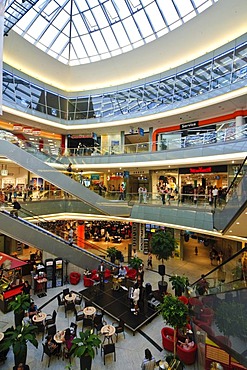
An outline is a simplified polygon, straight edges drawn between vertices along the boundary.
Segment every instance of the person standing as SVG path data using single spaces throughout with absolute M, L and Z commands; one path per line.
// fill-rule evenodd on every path
M 144 205 L 145 204 L 147 203 L 147 188 L 144 186 L 142 192 Z
M 212 191 L 212 193 L 214 201 L 214 206 L 216 209 L 217 204 L 218 194 L 218 190 L 216 186 L 215 186 Z
M 152 270 L 152 255 L 149 251 L 147 262 L 147 266 L 148 270 L 150 267 Z
M 72 174 L 72 163 L 69 163 L 68 167 L 67 168 L 68 175 L 71 179 L 73 175 Z
M 142 203 L 143 195 L 143 189 L 144 188 L 140 187 L 138 189 L 139 203 Z
M 18 218 L 18 212 L 21 208 L 21 206 L 19 202 L 18 202 L 16 198 L 14 198 L 13 205 L 13 210 L 10 211 L 10 213 L 13 217 L 13 215 Z
M 139 304 L 138 306 L 139 302 L 140 294 L 140 289 L 138 284 L 137 282 L 134 286 L 133 294 L 132 296 L 134 307 L 134 315 L 138 315 L 139 309 Z
M 68 240 L 70 245 L 74 244 L 73 243 L 74 236 L 74 232 L 72 227 L 70 227 L 68 235 Z
M 154 370 L 156 365 L 156 361 L 154 357 L 149 349 L 145 349 L 145 357 L 142 362 L 141 367 L 142 370 Z
M 31 287 L 31 286 L 27 280 L 24 282 L 23 288 L 22 286 L 22 290 L 23 294 L 25 294 L 30 295 Z
M 102 260 L 101 263 L 98 267 L 98 271 L 99 275 L 100 283 L 101 286 L 104 286 L 104 276 L 105 268 L 104 263 Z

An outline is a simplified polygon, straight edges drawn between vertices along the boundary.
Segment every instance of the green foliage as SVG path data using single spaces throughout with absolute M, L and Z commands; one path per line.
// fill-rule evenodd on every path
M 156 257 L 157 259 L 162 261 L 163 264 L 163 260 L 168 260 L 173 254 L 177 245 L 177 243 L 171 232 L 167 231 L 165 232 L 162 230 L 157 230 L 152 236 L 151 240 L 151 244 L 152 252 Z
M 170 281 L 172 285 L 172 289 L 174 289 L 176 295 L 176 292 L 180 292 L 183 293 L 188 285 L 189 285 L 189 279 L 185 275 L 181 276 L 178 275 L 174 275 L 170 277 L 169 280 Z
M 137 257 L 133 257 L 129 262 L 129 266 L 134 269 L 138 270 L 140 266 L 141 265 L 143 264 L 143 260 L 141 258 Z
M 98 335 L 96 334 L 91 333 L 91 331 L 87 329 L 85 332 L 80 332 L 78 337 L 74 339 L 73 339 L 72 343 L 71 352 L 74 357 L 90 356 L 93 359 L 95 356 L 95 348 L 99 348 L 101 343 L 101 340 L 100 340 Z
M 167 324 L 172 326 L 175 330 L 178 329 L 184 328 L 186 326 L 189 314 L 188 307 L 176 297 L 174 297 L 170 295 L 166 295 L 164 298 L 163 302 L 160 307 L 161 309 L 161 313 L 164 320 Z
M 232 335 L 233 336 L 239 336 L 247 334 L 247 323 L 246 319 L 247 315 L 247 308 L 244 304 L 237 302 L 229 302 L 223 301 L 217 305 L 215 313 L 215 322 L 218 328 L 224 335 L 228 336 Z
M 109 258 L 113 257 L 116 257 L 117 251 L 117 250 L 114 246 L 112 247 L 108 247 L 106 251 L 107 251 L 107 257 L 111 257 Z
M 29 309 L 30 305 L 30 296 L 27 294 L 20 294 L 15 297 L 15 300 L 11 301 L 8 306 L 9 311 L 10 310 L 13 310 L 15 314 L 19 314 Z
M 7 329 L 4 334 L 4 339 L 0 344 L 0 351 L 3 351 L 8 349 L 12 346 L 14 354 L 17 355 L 22 352 L 23 348 L 23 347 L 27 347 L 27 342 L 30 342 L 34 347 L 38 348 L 38 342 L 36 339 L 37 326 L 31 325 L 22 325 L 17 327 L 15 330 L 13 327 Z

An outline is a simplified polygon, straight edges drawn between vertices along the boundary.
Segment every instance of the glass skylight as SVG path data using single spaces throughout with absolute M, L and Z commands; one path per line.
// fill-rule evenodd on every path
M 5 25 L 48 54 L 61 62 L 70 66 L 89 63 L 109 58 L 132 50 L 150 42 L 180 26 L 218 1 L 219 0 L 38 0 L 6 0 Z

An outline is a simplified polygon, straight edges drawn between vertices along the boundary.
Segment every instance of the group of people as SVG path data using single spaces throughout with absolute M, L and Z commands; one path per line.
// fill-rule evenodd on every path
M 146 204 L 147 203 L 147 199 L 148 193 L 147 188 L 144 186 L 140 186 L 138 189 L 138 191 L 139 203 L 143 203 L 142 202 Z
M 63 353 L 65 358 L 69 357 L 69 354 L 73 343 L 72 342 L 75 337 L 75 333 L 73 329 L 74 328 L 67 328 L 61 338 L 62 343 L 57 343 L 52 335 L 47 335 L 45 344 L 50 352 L 52 354 L 56 355 L 60 355 L 61 351 L 61 347 L 63 344 Z

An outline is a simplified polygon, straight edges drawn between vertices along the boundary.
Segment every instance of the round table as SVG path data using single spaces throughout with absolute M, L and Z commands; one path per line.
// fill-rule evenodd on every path
M 66 295 L 65 298 L 66 301 L 69 302 L 75 301 L 76 297 L 76 294 L 74 293 L 70 293 Z
M 112 341 L 112 337 L 115 333 L 115 327 L 112 325 L 104 325 L 101 329 L 101 334 L 104 335 L 104 340 L 107 339 L 108 339 L 109 342 L 110 338 Z
M 33 315 L 32 319 L 34 323 L 37 322 L 35 323 L 39 323 L 45 320 L 47 315 L 45 314 L 47 313 L 41 312 L 35 315 Z
M 89 307 L 85 307 L 83 311 L 83 312 L 85 316 L 91 316 L 95 315 L 96 311 L 96 308 L 92 306 L 87 306 Z
M 0 341 L 2 341 L 4 337 L 4 333 L 2 332 L 0 332 Z
M 64 342 L 64 338 L 65 332 L 64 330 L 60 331 L 59 331 L 54 335 L 53 339 L 54 339 L 56 343 L 60 344 Z

